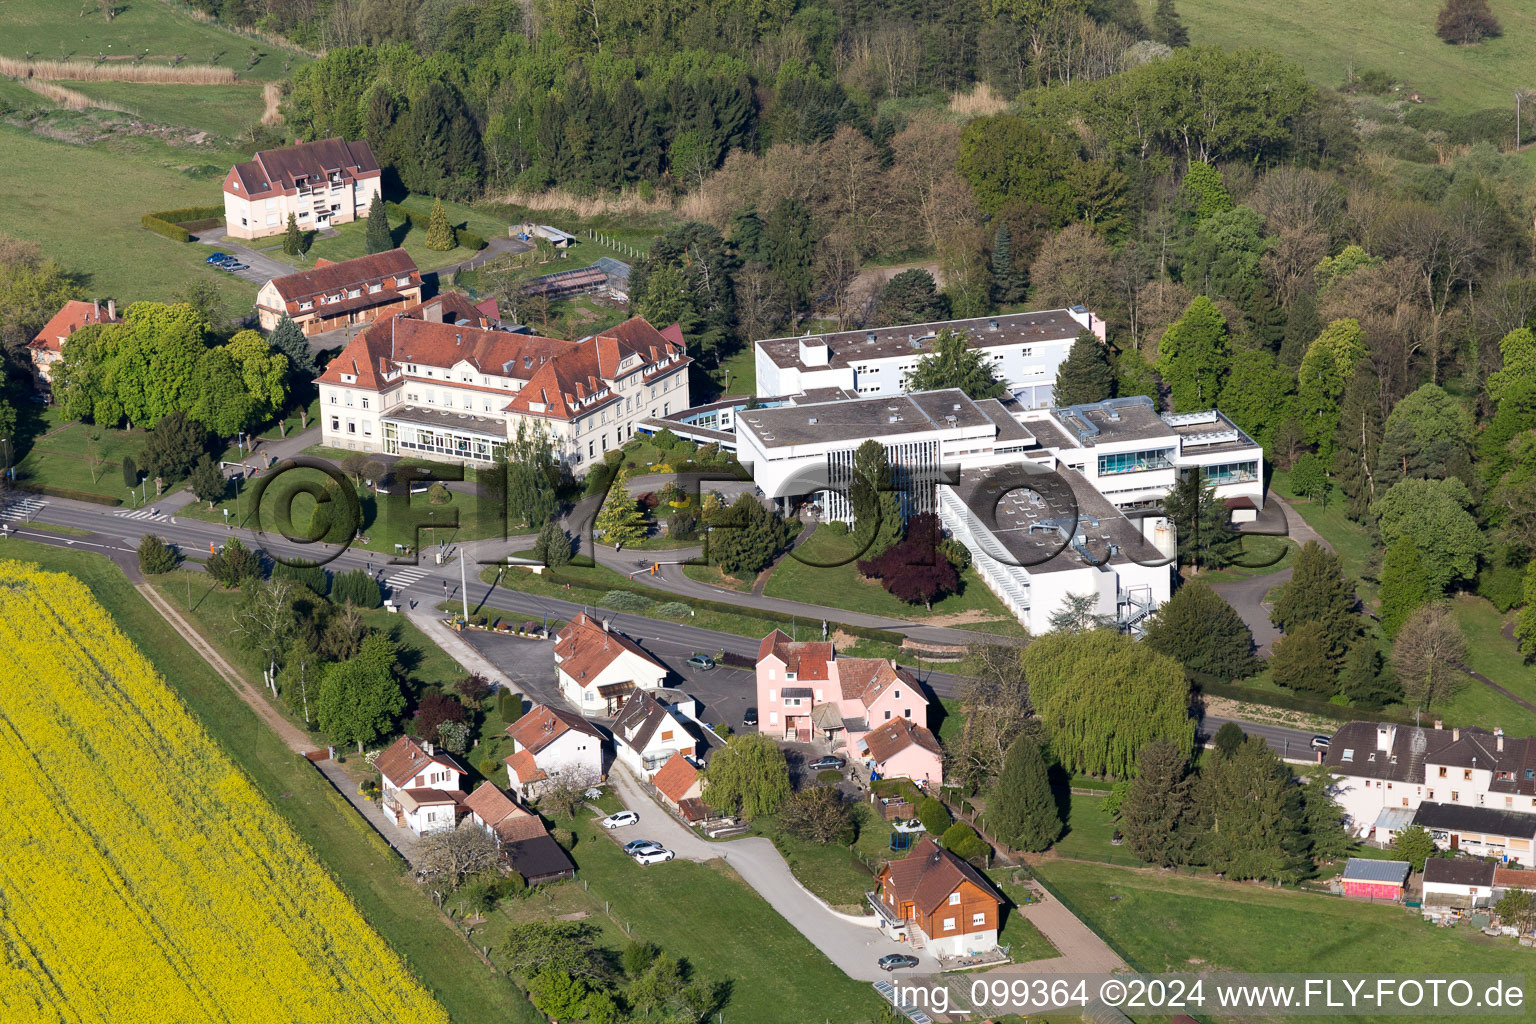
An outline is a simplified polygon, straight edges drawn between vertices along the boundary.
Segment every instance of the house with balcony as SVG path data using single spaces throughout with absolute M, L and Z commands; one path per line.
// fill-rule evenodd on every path
M 989 951 L 996 947 L 1004 901 L 986 878 L 975 867 L 925 836 L 906 858 L 885 864 L 877 877 L 877 890 L 868 894 L 870 904 L 878 916 L 881 930 L 899 941 L 905 941 L 938 957 L 951 958 Z
M 469 772 L 454 756 L 438 749 L 432 743 L 403 736 L 377 755 L 373 762 L 381 777 L 381 806 L 387 819 L 419 836 L 435 831 L 453 828 L 462 814 L 465 795 L 461 783 Z
M 655 691 L 664 686 L 669 670 L 632 640 L 612 628 L 606 619 L 600 622 L 580 612 L 557 636 L 554 652 L 557 680 L 563 695 L 585 715 L 611 717 L 617 714 L 629 696 L 637 691 Z
M 353 325 L 369 324 L 381 316 L 417 305 L 423 296 L 420 271 L 405 250 L 398 248 L 337 263 L 318 258 L 313 269 L 268 280 L 259 291 L 255 306 L 261 329 L 271 332 L 286 314 L 307 335 Z
M 697 713 L 693 699 L 682 691 L 673 689 L 635 691 L 627 700 L 612 727 L 617 759 L 625 764 L 642 780 L 648 780 L 659 772 L 667 762 L 677 755 L 696 756 L 697 742 L 691 724 Z
M 330 138 L 257 152 L 250 161 L 235 164 L 227 174 L 223 186 L 227 235 L 236 239 L 252 239 L 284 232 L 291 213 L 301 231 L 319 230 L 365 218 L 374 196 L 380 193 L 382 172 L 367 142 Z

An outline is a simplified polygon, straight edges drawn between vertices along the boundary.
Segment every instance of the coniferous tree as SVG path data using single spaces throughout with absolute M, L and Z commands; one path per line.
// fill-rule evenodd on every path
M 1230 563 L 1240 550 L 1241 540 L 1232 528 L 1229 512 L 1224 503 L 1215 497 L 1214 486 L 1204 481 L 1197 468 L 1182 475 L 1164 501 L 1164 512 L 1176 527 L 1178 556 L 1181 562 L 1201 568 L 1219 567 Z
M 1159 607 L 1147 626 L 1145 644 L 1178 660 L 1192 675 L 1227 682 L 1251 675 L 1259 666 L 1251 631 L 1229 603 L 1203 582 L 1193 581 L 1184 585 L 1166 602 Z
M 285 312 L 269 337 L 269 343 L 273 349 L 285 356 L 293 369 L 308 376 L 317 376 L 319 371 L 307 340 L 302 330 Z
M 1358 844 L 1345 827 L 1346 816 L 1341 806 L 1332 797 L 1337 781 L 1325 771 L 1317 770 L 1302 785 L 1300 794 L 1303 826 L 1312 858 L 1319 862 L 1333 862 L 1346 857 L 1357 848 Z
M 735 502 L 714 519 L 709 548 L 711 558 L 726 572 L 741 578 L 754 576 L 770 565 L 787 544 L 787 528 L 777 512 L 768 510 L 753 495 L 742 493 Z
M 1287 317 L 1286 326 L 1277 355 L 1277 360 L 1283 366 L 1295 371 L 1299 367 L 1310 343 L 1320 332 L 1322 325 L 1318 315 L 1316 294 L 1311 291 L 1303 291 L 1292 301 Z
M 1308 874 L 1306 833 L 1298 787 L 1293 783 L 1291 771 L 1272 754 L 1262 739 L 1250 736 L 1230 758 L 1215 759 L 1202 769 L 1195 797 L 1203 822 L 1198 849 L 1204 863 L 1231 878 L 1294 882 Z
M 815 234 L 810 212 L 806 205 L 785 197 L 775 205 L 764 224 L 764 247 L 768 266 L 783 286 L 793 308 L 798 311 L 807 308 L 811 297 L 815 243 Z
M 285 232 L 283 244 L 283 250 L 286 255 L 298 257 L 303 251 L 302 236 L 299 229 L 295 213 L 290 212 Z
M 1240 726 L 1235 722 L 1227 721 L 1217 731 L 1213 739 L 1213 744 L 1217 752 L 1224 757 L 1231 757 L 1245 740 L 1246 735 Z
M 1084 330 L 1079 332 L 1066 358 L 1059 367 L 1054 390 L 1054 403 L 1057 407 L 1102 401 L 1113 396 L 1114 375 L 1108 361 L 1106 346 L 1090 331 Z
M 1308 541 L 1297 555 L 1290 581 L 1283 585 L 1275 597 L 1270 617 L 1272 623 L 1286 633 L 1293 632 L 1306 622 L 1319 622 L 1328 655 L 1337 664 L 1360 629 L 1359 619 L 1355 612 L 1356 599 L 1353 588 L 1344 575 L 1340 559 L 1315 541 Z
M 1334 438 L 1333 473 L 1346 499 L 1346 512 L 1356 521 L 1365 519 L 1370 503 L 1376 499 L 1376 470 L 1382 436 L 1379 376 L 1367 366 L 1361 366 L 1353 373 L 1340 402 L 1339 422 Z
M 376 192 L 373 196 L 367 216 L 365 238 L 365 246 L 367 253 L 374 254 L 387 251 L 393 247 L 392 237 L 381 193 Z
M 1062 823 L 1056 803 L 1050 788 L 1047 768 L 1038 742 L 1026 734 L 1020 734 L 1010 746 L 986 814 L 986 821 L 998 838 L 1014 848 L 1035 852 L 1047 849 L 1061 835 Z
M 921 268 L 911 268 L 895 275 L 884 284 L 877 296 L 873 313 L 873 325 L 878 326 L 890 326 L 936 322 L 947 318 L 949 313 L 948 300 L 937 290 L 932 274 Z
M 1376 639 L 1363 635 L 1356 638 L 1349 648 L 1338 678 L 1338 693 L 1356 706 L 1371 707 L 1382 707 L 1401 699 L 1402 693 L 1388 673 L 1383 673 L 1383 661 Z
M 1143 747 L 1137 759 L 1137 772 L 1121 802 L 1119 822 L 1127 845 L 1141 859 L 1163 868 L 1188 864 L 1194 839 L 1192 824 L 1192 787 L 1186 755 L 1171 743 L 1156 740 Z
M 190 486 L 195 496 L 200 500 L 207 501 L 211 510 L 215 503 L 223 498 L 226 490 L 227 483 L 220 468 L 208 455 L 204 454 L 193 468 L 189 480 Z
M 434 200 L 429 222 L 425 242 L 427 248 L 437 251 L 448 251 L 453 249 L 456 244 L 453 229 L 450 224 L 440 198 Z
M 1154 14 L 1152 35 L 1155 40 L 1173 48 L 1188 46 L 1188 33 L 1174 6 L 1173 0 L 1158 0 Z
M 738 211 L 733 215 L 730 226 L 730 243 L 735 249 L 742 263 L 766 263 L 766 246 L 763 222 L 755 207 L 748 207 Z
M 991 272 L 995 301 L 1001 305 L 1009 305 L 1023 301 L 1025 290 L 1023 276 L 1015 266 L 1011 233 L 1006 221 L 1001 221 L 994 235 L 991 263 Z
M 1270 665 L 1276 684 L 1300 692 L 1314 693 L 1326 697 L 1332 696 L 1338 689 L 1338 659 L 1332 655 L 1321 623 L 1314 620 L 1302 623 L 1293 630 L 1287 632 L 1275 643 Z
M 1427 577 L 1417 544 L 1411 537 L 1403 536 L 1390 545 L 1383 557 L 1380 592 L 1380 619 L 1384 633 L 1390 638 L 1395 636 L 1403 624 L 1414 611 L 1438 597 L 1436 590 Z
M 1006 383 L 999 378 L 982 350 L 971 346 L 967 338 L 955 331 L 946 329 L 937 335 L 930 354 L 921 358 L 905 380 L 908 391 L 927 391 L 957 388 L 974 400 L 1001 397 L 1007 390 Z
M 625 544 L 635 543 L 644 538 L 646 534 L 645 518 L 626 486 L 622 473 L 612 484 L 594 523 L 594 529 L 604 543 L 620 548 Z
M 557 569 L 569 563 L 571 559 L 571 550 L 570 539 L 554 518 L 550 518 L 544 524 L 533 549 L 533 556 L 552 569 Z

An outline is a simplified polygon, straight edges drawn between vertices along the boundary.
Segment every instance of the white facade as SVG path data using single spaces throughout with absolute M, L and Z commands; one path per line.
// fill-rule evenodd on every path
M 464 796 L 461 789 L 464 773 L 446 757 L 436 753 L 431 744 L 419 743 L 408 738 L 401 738 L 374 761 L 380 772 L 381 806 L 387 817 L 419 836 L 432 831 L 454 827 L 457 820 L 457 809 Z
M 934 337 L 945 330 L 967 335 L 972 345 L 984 351 L 996 374 L 1025 408 L 1049 407 L 1059 364 L 1065 359 L 1078 333 L 1086 328 L 1105 340 L 1104 321 L 1082 307 L 1063 309 L 806 336 L 760 340 L 753 345 L 758 397 L 794 395 L 813 390 L 838 389 L 864 396 L 886 396 L 906 393 L 906 377 L 932 349 Z
M 668 671 L 646 657 L 621 649 L 608 663 L 588 678 L 579 680 L 567 673 L 557 660 L 557 673 L 562 695 L 585 714 L 601 714 L 607 709 L 609 701 L 598 692 L 605 686 L 633 682 L 636 689 L 653 691 L 662 688 Z
M 595 736 L 570 728 L 536 751 L 530 751 L 514 738 L 514 753 L 505 759 L 509 766 L 509 788 L 520 800 L 534 801 L 547 786 L 548 782 L 564 774 L 577 773 L 584 778 L 589 776 L 594 783 L 603 777 L 604 758 L 602 741 Z M 520 755 L 527 753 L 545 778 L 524 780 L 520 778 L 517 761 Z
M 696 741 L 688 725 L 697 713 L 694 701 L 680 691 L 664 691 L 661 701 L 647 694 L 635 694 L 612 726 L 617 759 L 625 764 L 641 779 L 648 779 L 659 770 L 676 754 L 696 755 Z

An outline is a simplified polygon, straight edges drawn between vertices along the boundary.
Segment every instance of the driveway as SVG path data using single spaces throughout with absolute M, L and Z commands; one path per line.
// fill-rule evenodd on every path
M 246 280 L 259 286 L 264 285 L 268 280 L 297 272 L 295 268 L 270 257 L 235 240 L 209 235 L 196 238 L 198 242 L 209 248 L 209 255 L 217 250 L 238 257 L 249 269 L 235 272 L 233 276 Z M 228 273 L 209 265 L 206 270 L 211 274 L 224 274 Z
M 1258 654 L 1267 658 L 1282 633 L 1269 620 L 1270 607 L 1264 603 L 1264 596 L 1272 589 L 1288 582 L 1294 570 L 1289 566 L 1274 573 L 1212 584 L 1212 589 L 1222 596 L 1239 614 L 1252 633 Z M 1300 546 L 1314 540 L 1331 553 L 1333 547 L 1305 522 L 1287 502 L 1272 491 L 1267 491 L 1264 530 L 1251 532 L 1280 532 L 1279 519 L 1283 516 L 1283 532 Z
M 890 980 L 891 975 L 877 967 L 877 959 L 889 953 L 912 953 L 911 948 L 886 937 L 876 926 L 875 917 L 856 918 L 834 911 L 799 884 L 770 840 L 758 837 L 710 843 L 682 825 L 655 803 L 623 766 L 616 764 L 609 777 L 625 806 L 640 813 L 640 825 L 620 830 L 615 837 L 625 842 L 635 838 L 650 838 L 677 852 L 678 857 L 698 862 L 721 858 L 776 911 L 851 978 L 866 981 Z M 935 973 L 939 969 L 936 960 L 918 951 L 920 963 L 913 973 Z

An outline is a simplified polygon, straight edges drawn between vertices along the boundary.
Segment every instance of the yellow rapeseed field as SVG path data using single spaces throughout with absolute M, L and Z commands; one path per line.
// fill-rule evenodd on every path
M 77 579 L 13 561 L 0 561 L 0 903 L 0 1022 L 134 1022 L 138 1024 L 368 1024 L 389 1021 L 447 1024 L 447 1015 L 357 911 L 307 847 L 209 738 L 176 696 Z

